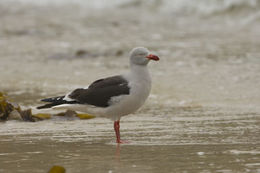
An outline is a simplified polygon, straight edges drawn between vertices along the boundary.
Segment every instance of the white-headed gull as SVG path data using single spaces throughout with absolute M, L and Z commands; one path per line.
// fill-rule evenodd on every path
M 155 55 L 150 53 L 148 49 L 141 47 L 137 47 L 132 50 L 130 54 L 130 72 L 124 75 L 119 75 L 101 79 L 97 80 L 90 85 L 86 88 L 80 88 L 76 89 L 69 93 L 63 96 L 48 98 L 40 100 L 48 103 L 42 106 L 36 107 L 39 109 L 47 108 L 51 108 L 58 109 L 56 108 L 68 109 L 76 111 L 84 112 L 92 115 L 104 117 L 112 119 L 114 122 L 114 128 L 116 135 L 117 143 L 123 143 L 120 139 L 119 123 L 121 117 L 130 114 L 134 112 L 142 106 L 149 95 L 151 88 L 151 78 L 147 66 L 150 60 L 158 61 L 159 57 Z

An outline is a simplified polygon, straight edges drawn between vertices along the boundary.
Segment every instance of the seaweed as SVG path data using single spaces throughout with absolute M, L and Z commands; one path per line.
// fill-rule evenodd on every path
M 64 167 L 57 165 L 54 166 L 50 169 L 48 173 L 65 173 L 66 171 Z
M 81 119 L 90 119 L 95 118 L 95 116 L 88 114 L 78 114 L 78 112 L 76 116 Z
M 39 120 L 49 119 L 53 116 L 51 114 L 43 113 L 36 113 L 38 114 L 33 114 L 32 117 L 35 118 Z
M 32 117 L 32 113 L 31 109 L 27 109 L 27 110 L 20 111 L 20 114 L 22 118 L 24 121 L 35 122 L 35 119 Z
M 0 120 L 7 120 L 8 117 L 10 113 L 14 110 L 14 106 L 7 101 L 5 96 L 1 91 L 0 93 Z
M 81 119 L 90 119 L 95 118 L 95 116 L 88 114 L 84 113 L 86 114 L 80 114 L 76 112 L 71 110 L 67 110 L 66 112 L 62 112 L 54 115 L 56 116 L 60 116 L 73 117 L 77 117 Z

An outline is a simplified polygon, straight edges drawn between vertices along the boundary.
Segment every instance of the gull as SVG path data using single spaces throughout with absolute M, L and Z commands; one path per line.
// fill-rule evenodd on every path
M 118 75 L 97 80 L 92 83 L 86 88 L 78 88 L 62 96 L 47 98 L 40 100 L 47 103 L 41 106 L 37 107 L 37 109 L 43 109 L 47 108 L 58 109 L 68 109 L 94 115 L 97 117 L 105 117 L 110 119 L 114 121 L 114 128 L 116 136 L 116 143 L 125 143 L 120 138 L 120 118 L 127 115 L 131 114 L 138 110 L 145 102 L 149 95 L 151 90 L 151 85 L 152 81 L 147 66 L 151 60 L 158 61 L 159 57 L 156 55 L 151 53 L 147 48 L 142 47 L 138 47 L 133 49 L 130 53 L 130 69 L 128 73 L 122 75 Z

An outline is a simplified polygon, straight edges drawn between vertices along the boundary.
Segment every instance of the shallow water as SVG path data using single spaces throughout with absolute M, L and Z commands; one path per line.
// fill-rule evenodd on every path
M 125 72 L 128 68 L 128 53 L 133 47 L 144 46 L 157 53 L 162 58 L 159 62 L 149 64 L 153 80 L 152 92 L 144 107 L 134 114 L 121 119 L 121 137 L 131 143 L 118 146 L 115 143 L 112 120 L 98 118 L 87 120 L 70 119 L 62 117 L 34 123 L 21 122 L 12 120 L 0 124 L 0 172 L 46 172 L 52 166 L 56 164 L 64 166 L 68 172 L 260 172 L 260 73 L 260 34 L 258 6 L 254 7 L 254 1 L 242 4 L 237 1 L 230 1 L 226 4 L 212 3 L 208 11 L 201 12 L 206 6 L 204 1 L 199 0 L 200 5 L 190 5 L 188 10 L 182 10 L 186 1 L 163 1 L 159 8 L 143 3 L 127 3 L 120 6 L 112 5 L 102 5 L 94 4 L 95 8 L 78 0 L 73 4 L 62 3 L 57 0 L 55 4 L 39 4 L 25 0 L 0 2 L 0 82 L 0 91 L 6 92 L 11 100 L 27 108 L 39 105 L 41 98 L 63 94 L 77 87 L 86 86 L 95 79 Z M 174 2 L 175 8 L 170 7 L 169 2 Z M 81 49 L 86 52 L 82 56 Z M 194 15 L 192 9 L 196 8 Z

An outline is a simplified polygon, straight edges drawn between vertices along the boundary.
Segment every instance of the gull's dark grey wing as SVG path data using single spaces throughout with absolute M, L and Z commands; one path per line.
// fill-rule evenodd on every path
M 117 75 L 119 76 L 115 76 L 101 79 L 95 81 L 91 84 L 90 84 L 88 88 L 101 88 L 110 86 L 114 86 L 122 84 L 128 84 L 127 80 L 123 78 L 124 77 Z
M 129 88 L 127 80 L 125 79 L 121 76 L 113 76 L 115 77 L 111 77 L 98 80 L 94 82 L 86 89 L 80 88 L 75 90 L 68 96 L 69 98 L 74 100 L 78 103 L 83 104 L 88 104 L 93 105 L 99 107 L 105 107 L 109 106 L 109 102 L 112 97 L 117 96 L 124 95 L 128 95 L 130 92 L 130 88 Z
M 67 99 L 65 96 L 53 97 L 40 100 L 48 103 L 47 104 L 37 107 L 39 109 L 50 108 L 54 106 L 65 104 L 86 104 L 93 105 L 99 107 L 105 107 L 109 106 L 109 102 L 112 97 L 117 96 L 124 95 L 128 95 L 130 92 L 130 88 L 128 87 L 128 83 L 126 79 L 125 79 L 121 76 L 113 76 L 115 77 L 111 77 L 98 80 L 92 83 L 87 89 L 81 88 L 76 89 L 69 94 Z

